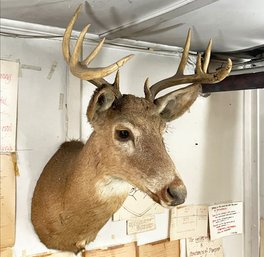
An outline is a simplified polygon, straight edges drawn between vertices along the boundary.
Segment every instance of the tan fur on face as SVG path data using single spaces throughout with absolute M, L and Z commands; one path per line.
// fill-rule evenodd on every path
M 102 114 L 105 117 L 100 117 L 100 123 L 92 124 L 95 126 L 100 126 L 102 132 L 101 136 L 112 133 L 115 128 L 128 128 L 133 134 L 133 140 L 126 142 L 117 142 L 114 137 L 107 137 L 107 147 L 109 152 L 114 159 L 113 163 L 118 163 L 119 167 L 118 175 L 117 173 L 116 176 L 128 181 L 128 182 L 144 191 L 149 191 L 155 193 L 162 189 L 165 185 L 170 183 L 177 176 L 175 167 L 171 159 L 167 153 L 162 138 L 165 126 L 165 122 L 160 117 L 156 107 L 153 103 L 149 102 L 144 99 L 129 95 L 125 95 L 121 101 L 116 103 L 115 107 L 107 112 Z M 144 181 L 143 186 L 138 180 L 140 177 L 140 181 Z

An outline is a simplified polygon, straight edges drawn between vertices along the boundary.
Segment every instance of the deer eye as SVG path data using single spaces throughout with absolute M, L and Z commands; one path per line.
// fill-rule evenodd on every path
M 131 139 L 131 134 L 129 130 L 116 130 L 116 139 L 118 139 L 120 141 L 127 141 Z

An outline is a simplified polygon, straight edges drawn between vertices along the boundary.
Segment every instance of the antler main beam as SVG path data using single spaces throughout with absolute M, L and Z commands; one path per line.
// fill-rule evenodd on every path
M 189 30 L 179 66 L 175 75 L 171 77 L 167 78 L 156 83 L 150 87 L 150 91 L 152 99 L 155 99 L 155 96 L 161 91 L 167 88 L 178 85 L 182 84 L 193 83 L 201 84 L 202 83 L 213 84 L 219 82 L 225 78 L 230 72 L 232 67 L 232 63 L 231 59 L 228 59 L 226 65 L 220 69 L 213 73 L 209 74 L 207 71 L 209 64 L 212 44 L 212 40 L 210 40 L 206 50 L 204 59 L 203 64 L 201 58 L 201 54 L 199 53 L 197 58 L 195 74 L 189 75 L 184 75 L 184 70 L 188 60 L 191 38 L 191 30 Z
M 89 68 L 87 67 L 91 62 L 97 55 L 101 49 L 105 40 L 106 39 L 102 39 L 100 43 L 96 47 L 83 61 L 79 61 L 81 50 L 83 43 L 85 35 L 88 30 L 90 25 L 85 26 L 78 38 L 71 56 L 70 49 L 70 40 L 73 28 L 74 25 L 80 13 L 82 5 L 80 5 L 75 12 L 68 25 L 65 31 L 62 44 L 62 48 L 64 57 L 70 68 L 72 74 L 83 80 L 87 80 L 91 82 L 95 85 L 99 87 L 103 84 L 111 85 L 102 78 L 116 71 L 128 61 L 133 55 L 129 55 L 106 67 L 94 68 Z

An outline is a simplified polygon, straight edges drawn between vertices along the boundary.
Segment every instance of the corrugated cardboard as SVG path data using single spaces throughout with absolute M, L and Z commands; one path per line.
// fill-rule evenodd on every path
M 137 257 L 180 257 L 180 242 L 179 240 L 171 241 L 166 240 L 158 242 L 157 242 L 150 244 L 143 245 L 138 247 Z
M 13 248 L 4 248 L 0 249 L 0 256 L 3 257 L 13 257 L 14 256 L 13 253 Z
M 0 209 L 1 207 L 0 214 L 0 249 L 14 246 L 15 241 L 15 199 L 16 181 L 14 165 L 13 161 L 13 157 L 9 154 L 1 154 L 0 163 Z M 2 253 L 1 256 L 2 257 Z
M 123 257 L 136 257 L 136 244 L 134 243 L 128 243 L 130 244 L 121 245 L 113 247 L 108 248 L 104 250 L 99 250 L 101 249 L 96 250 L 86 251 L 82 253 L 82 257 Z

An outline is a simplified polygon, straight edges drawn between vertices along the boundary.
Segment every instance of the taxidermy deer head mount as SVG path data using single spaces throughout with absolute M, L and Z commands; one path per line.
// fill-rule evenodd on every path
M 191 35 L 189 31 L 179 67 L 175 75 L 158 82 L 150 87 L 147 79 L 144 86 L 145 98 L 141 98 L 131 95 L 122 95 L 119 89 L 119 72 L 112 85 L 102 78 L 117 70 L 130 59 L 131 55 L 126 57 L 107 67 L 101 68 L 87 68 L 88 64 L 94 59 L 102 47 L 104 41 L 103 39 L 85 60 L 79 61 L 80 53 L 84 38 L 89 26 L 86 26 L 80 34 L 72 54 L 69 45 L 72 30 L 80 12 L 80 6 L 75 13 L 66 29 L 63 40 L 63 53 L 72 73 L 83 80 L 87 80 L 97 87 L 90 101 L 87 112 L 87 117 L 94 130 L 86 144 L 74 141 L 64 143 L 46 165 L 37 183 L 32 200 L 32 221 L 35 229 L 41 241 L 49 248 L 71 251 L 76 253 L 84 248 L 86 244 L 94 240 L 98 232 L 115 212 L 119 209 L 126 198 L 132 185 L 146 193 L 155 201 L 165 207 L 175 206 L 184 203 L 186 196 L 186 188 L 165 148 L 162 137 L 166 123 L 179 117 L 192 105 L 198 95 L 201 83 L 216 83 L 224 79 L 230 72 L 232 65 L 230 58 L 224 67 L 211 74 L 207 73 L 211 49 L 211 40 L 206 50 L 204 58 L 198 53 L 195 75 L 184 75 L 184 69 L 187 62 L 190 45 Z M 157 98 L 158 93 L 167 88 L 186 83 L 192 84 Z

